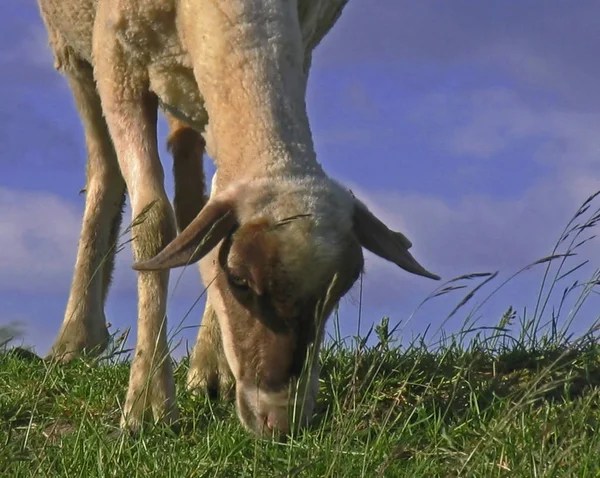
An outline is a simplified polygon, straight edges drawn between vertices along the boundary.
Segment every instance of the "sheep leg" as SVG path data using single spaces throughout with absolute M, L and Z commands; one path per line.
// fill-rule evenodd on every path
M 207 391 L 210 396 L 228 397 L 235 381 L 226 359 L 223 348 L 219 323 L 208 296 L 197 340 L 190 361 L 190 366 L 187 378 L 187 388 L 191 391 Z
M 49 356 L 66 362 L 82 353 L 92 354 L 102 352 L 107 345 L 109 336 L 104 315 L 104 303 L 110 284 L 114 265 L 116 240 L 118 235 L 125 195 L 125 186 L 102 112 L 100 100 L 96 90 L 92 69 L 88 63 L 74 59 L 65 70 L 85 132 L 87 155 L 87 162 L 85 208 L 73 279 L 63 323 Z
M 205 142 L 200 134 L 167 113 L 167 119 L 171 130 L 168 140 L 168 147 L 173 156 L 174 193 L 174 207 L 178 230 L 182 231 L 200 211 L 206 202 L 205 181 L 202 158 L 205 148 Z M 204 390 L 213 395 L 225 396 L 232 390 L 233 378 L 224 354 L 219 325 L 210 303 L 207 301 L 201 324 L 190 362 L 190 367 L 187 379 L 188 390 Z
M 115 86 L 100 90 L 108 105 L 106 115 L 131 200 L 133 220 L 133 248 L 136 261 L 148 260 L 162 250 L 175 236 L 175 223 L 172 209 L 164 188 L 164 173 L 158 155 L 156 140 L 157 102 L 155 96 L 146 92 L 136 101 L 111 101 Z M 171 423 L 177 419 L 174 379 L 167 339 L 167 327 L 166 306 L 169 276 L 169 271 L 153 271 L 149 272 L 138 272 L 138 320 L 136 349 L 131 367 L 129 384 L 121 426 L 135 430 L 139 429 L 150 404 L 156 421 Z
M 205 177 L 203 167 L 203 156 L 205 148 L 205 142 L 202 136 L 196 131 L 172 116 L 168 114 L 166 115 L 170 129 L 170 133 L 167 140 L 168 149 L 173 157 L 174 195 L 174 207 L 177 227 L 180 232 L 187 227 L 204 206 L 207 200 L 205 193 Z
M 175 223 L 173 210 L 164 189 L 164 172 L 159 158 L 157 144 L 157 97 L 148 90 L 148 79 L 143 76 L 144 66 L 135 64 L 136 59 L 126 53 L 110 28 L 115 25 L 110 20 L 111 2 L 99 2 L 93 48 L 96 61 L 96 78 L 106 120 L 117 154 L 118 161 L 130 197 L 133 217 L 132 242 L 135 261 L 143 261 L 152 258 L 175 237 Z M 155 421 L 171 424 L 177 420 L 178 412 L 175 403 L 175 389 L 172 365 L 168 346 L 166 309 L 169 275 L 169 271 L 140 271 L 138 275 L 138 320 L 136 348 L 131 366 L 129 384 L 121 422 L 122 427 L 135 431 L 140 428 L 148 411 L 152 410 Z

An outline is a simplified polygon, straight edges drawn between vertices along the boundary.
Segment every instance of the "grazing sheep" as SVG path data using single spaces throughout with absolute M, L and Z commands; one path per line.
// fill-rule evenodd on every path
M 289 432 L 291 411 L 305 424 L 311 417 L 318 386 L 318 368 L 314 359 L 308 374 L 300 375 L 311 343 L 318 353 L 324 327 L 324 319 L 357 279 L 363 268 L 363 247 L 415 274 L 440 279 L 420 266 L 408 251 L 412 244 L 400 233 L 391 231 L 346 189 L 328 177 L 316 159 L 305 104 L 306 86 L 312 50 L 335 23 L 348 0 L 38 0 L 59 70 L 68 78 L 85 130 L 88 155 L 86 205 L 73 282 L 62 328 L 50 356 L 66 361 L 83 352 L 97 352 L 106 346 L 107 333 L 103 308 L 114 263 L 113 247 L 118 233 L 125 190 L 129 193 L 134 218 L 144 213 L 133 229 L 133 247 L 138 273 L 138 330 L 122 424 L 135 431 L 141 424 L 145 411 L 151 407 L 155 419 L 173 424 L 177 417 L 173 377 L 166 336 L 166 304 L 169 269 L 199 261 L 202 277 L 208 288 L 207 302 L 187 382 L 191 388 L 226 388 L 235 379 L 237 408 L 241 422 L 255 434 Z M 169 114 L 176 189 L 175 214 L 181 233 L 175 238 L 175 218 L 163 185 L 164 174 L 157 152 L 156 123 L 158 107 Z M 208 202 L 204 198 L 201 156 L 205 143 L 217 166 Z

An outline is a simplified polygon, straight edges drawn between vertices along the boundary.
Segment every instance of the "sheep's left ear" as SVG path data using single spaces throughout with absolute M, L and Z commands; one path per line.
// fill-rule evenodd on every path
M 138 262 L 133 265 L 133 269 L 139 271 L 151 271 L 164 270 L 187 265 L 197 262 L 215 247 L 226 235 L 230 233 L 237 223 L 234 208 L 233 202 L 229 200 L 210 199 L 191 223 L 156 256 L 144 262 Z
M 362 202 L 355 198 L 353 224 L 354 231 L 362 247 L 387 260 L 394 263 L 409 272 L 436 280 L 440 280 L 439 276 L 428 271 L 415 260 L 408 250 L 413 244 L 401 233 L 390 230 L 387 226 L 368 210 L 368 209 Z

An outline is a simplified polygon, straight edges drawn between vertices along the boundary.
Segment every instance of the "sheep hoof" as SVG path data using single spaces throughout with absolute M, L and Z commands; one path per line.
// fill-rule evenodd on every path
M 227 400 L 233 398 L 234 378 L 227 365 L 224 364 L 215 368 L 211 367 L 191 366 L 188 374 L 186 386 L 189 391 L 194 394 L 205 393 L 212 399 L 221 398 Z
M 93 357 L 100 355 L 108 347 L 110 336 L 103 317 L 102 321 L 89 321 L 92 323 L 98 323 L 101 325 L 93 326 L 82 325 L 80 321 L 70 321 L 65 324 L 61 330 L 50 352 L 45 358 L 47 360 L 54 360 L 62 363 L 66 363 L 70 362 L 76 358 L 84 356 Z

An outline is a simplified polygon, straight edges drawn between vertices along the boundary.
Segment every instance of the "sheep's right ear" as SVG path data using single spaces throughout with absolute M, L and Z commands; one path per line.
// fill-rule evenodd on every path
M 152 271 L 169 269 L 187 265 L 197 262 L 214 248 L 237 225 L 232 201 L 214 200 L 208 201 L 193 221 L 172 241 L 159 253 L 154 257 L 146 261 L 134 263 L 133 269 L 139 271 Z
M 406 271 L 432 279 L 439 280 L 439 276 L 428 271 L 413 257 L 409 251 L 413 244 L 402 233 L 390 230 L 387 226 L 372 213 L 368 209 L 362 202 L 355 198 L 354 211 L 354 231 L 362 247 L 387 260 L 396 264 Z

